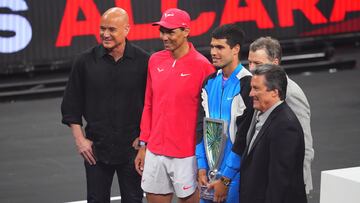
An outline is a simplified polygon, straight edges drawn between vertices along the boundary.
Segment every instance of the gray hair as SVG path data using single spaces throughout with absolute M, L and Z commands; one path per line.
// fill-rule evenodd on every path
M 275 39 L 268 36 L 266 37 L 261 37 L 257 39 L 252 43 L 251 43 L 249 48 L 250 50 L 250 51 L 254 52 L 258 50 L 264 49 L 267 55 L 269 60 L 272 61 L 276 59 L 278 59 L 280 65 L 282 54 L 281 46 L 278 40 Z
M 280 66 L 272 64 L 264 64 L 258 66 L 250 72 L 252 72 L 254 76 L 255 75 L 264 75 L 265 77 L 265 85 L 269 91 L 277 89 L 279 93 L 280 100 L 285 100 L 286 96 L 287 86 L 287 77 L 285 72 L 283 68 Z

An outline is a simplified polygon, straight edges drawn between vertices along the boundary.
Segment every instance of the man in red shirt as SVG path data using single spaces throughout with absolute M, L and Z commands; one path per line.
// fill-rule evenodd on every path
M 152 25 L 159 25 L 160 37 L 164 45 L 164 50 L 154 53 L 149 60 L 146 92 L 145 97 L 145 104 L 141 120 L 140 147 L 138 154 L 135 160 L 135 166 L 137 170 L 142 176 L 142 188 L 146 192 L 148 202 L 171 202 L 173 192 L 179 198 L 179 202 L 196 202 L 198 198 L 196 178 L 197 171 L 195 154 L 196 122 L 199 103 L 199 96 L 203 80 L 215 70 L 206 58 L 198 52 L 188 40 L 190 29 L 190 17 L 188 13 L 179 9 L 173 8 L 164 12 L 160 21 Z

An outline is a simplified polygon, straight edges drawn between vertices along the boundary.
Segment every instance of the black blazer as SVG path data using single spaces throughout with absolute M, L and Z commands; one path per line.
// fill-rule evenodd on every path
M 301 125 L 293 112 L 285 101 L 273 110 L 258 133 L 257 137 L 248 154 L 248 146 L 244 150 L 240 171 L 240 203 L 305 203 L 307 202 L 303 177 L 304 141 L 304 137 Z

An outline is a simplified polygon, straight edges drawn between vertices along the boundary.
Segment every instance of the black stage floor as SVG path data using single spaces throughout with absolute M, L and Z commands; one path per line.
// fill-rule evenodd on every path
M 69 129 L 60 123 L 60 106 L 61 98 L 35 100 L 0 103 L 0 202 L 28 202 L 33 203 L 46 202 L 68 202 L 84 200 L 86 195 L 85 180 L 82 158 L 78 155 Z M 314 140 L 315 156 L 312 169 L 315 188 L 309 201 L 311 203 L 319 203 L 320 189 L 320 171 L 325 170 L 360 166 L 360 127 L 359 123 L 360 111 L 360 68 L 332 73 L 322 72 L 294 75 L 289 76 L 302 87 L 308 98 L 312 109 L 312 131 Z M 117 183 L 113 185 L 113 196 L 119 196 Z

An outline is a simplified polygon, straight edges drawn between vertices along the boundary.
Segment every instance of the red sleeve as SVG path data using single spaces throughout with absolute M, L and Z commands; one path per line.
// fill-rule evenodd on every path
M 142 115 L 141 123 L 140 128 L 141 130 L 139 139 L 145 142 L 146 142 L 149 140 L 151 128 L 152 118 L 152 83 L 150 69 L 151 65 L 149 60 L 147 79 L 145 96 L 144 107 Z

